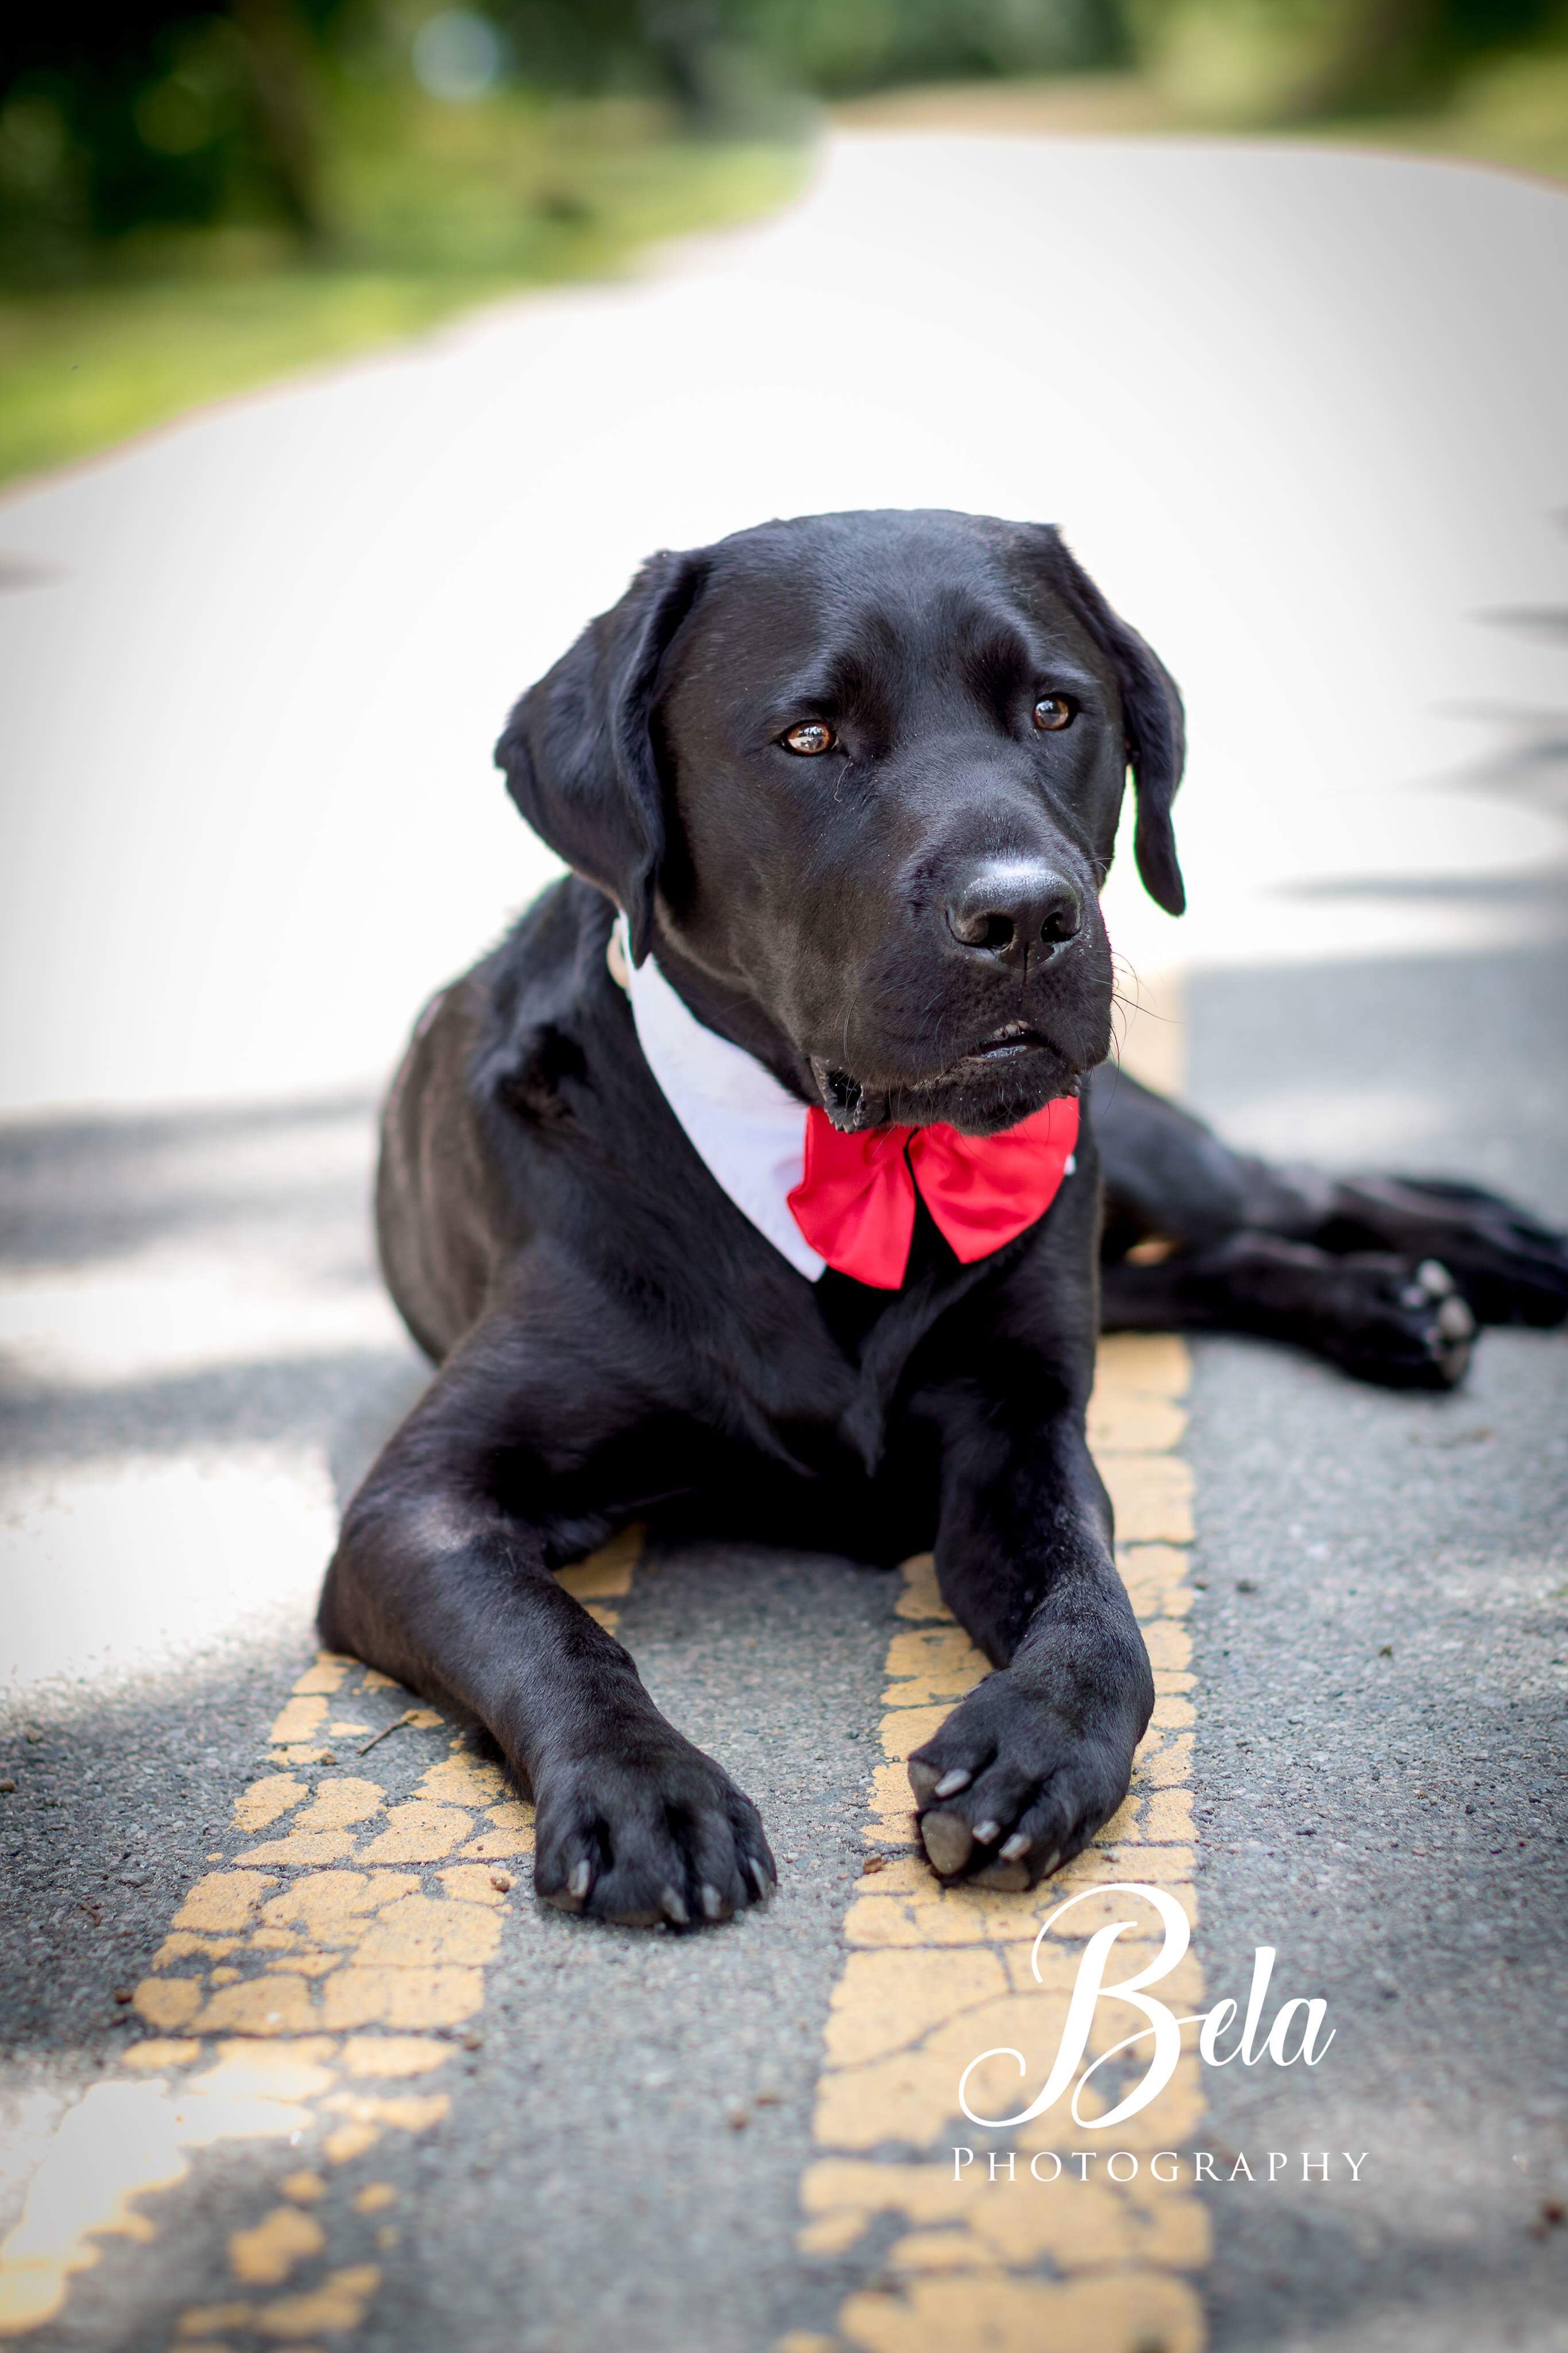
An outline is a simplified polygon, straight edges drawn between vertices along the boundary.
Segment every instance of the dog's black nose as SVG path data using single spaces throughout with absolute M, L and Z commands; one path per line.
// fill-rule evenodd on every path
M 1023 965 L 1031 948 L 1043 948 L 1047 955 L 1077 935 L 1082 920 L 1081 896 L 1073 883 L 1057 870 L 1030 859 L 989 860 L 965 876 L 945 907 L 950 934 L 961 945 L 1010 965 Z

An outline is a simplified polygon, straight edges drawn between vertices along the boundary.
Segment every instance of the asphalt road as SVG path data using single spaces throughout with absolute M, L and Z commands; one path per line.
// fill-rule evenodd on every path
M 1216 2348 L 1559 2346 L 1568 2342 L 1568 2245 L 1559 2218 L 1568 2189 L 1568 2044 L 1563 2033 L 1568 1852 L 1563 1765 L 1568 1721 L 1568 1345 L 1563 1337 L 1497 1332 L 1485 1337 L 1467 1387 L 1445 1401 L 1368 1393 L 1282 1353 L 1237 1341 L 1201 1345 L 1187 1452 L 1197 1480 L 1198 1810 L 1210 1988 L 1240 1994 L 1258 1944 L 1276 1945 L 1282 1988 L 1328 1997 L 1338 2040 L 1318 2070 L 1211 2073 L 1212 2128 L 1238 2149 L 1370 2150 L 1361 2184 L 1228 2184 L 1215 2194 L 1215 2257 L 1208 2282 Z M 1423 1167 L 1478 1170 L 1568 1224 L 1568 942 L 1550 949 L 1203 979 L 1193 995 L 1194 1091 L 1226 1124 L 1272 1148 L 1314 1100 L 1332 1092 L 1377 1158 L 1391 1103 L 1410 1127 L 1396 1149 Z
M 846 1936 L 867 1845 L 899 1884 L 899 1836 L 866 1827 L 900 1588 L 883 1574 L 770 1553 L 646 1557 L 607 1596 L 657 1696 L 758 1799 L 785 1872 L 777 1905 L 711 1937 L 587 1932 L 531 1905 L 525 1838 L 435 1725 L 392 1725 L 404 1702 L 357 1679 L 314 1697 L 308 1615 L 339 1504 L 422 1377 L 375 1282 L 365 1218 L 375 1076 L 428 985 L 484 940 L 545 869 L 502 809 L 483 751 L 495 716 L 641 553 L 778 511 L 882 499 L 1057 513 L 1192 687 L 1188 944 L 1115 883 L 1116 937 L 1143 971 L 1184 964 L 1189 1087 L 1205 1110 L 1264 1149 L 1340 1163 L 1464 1169 L 1567 1220 L 1559 552 L 1552 390 L 1561 379 L 1563 200 L 1477 173 L 1251 151 L 858 141 L 837 150 L 810 206 L 773 231 L 693 252 L 647 284 L 523 306 L 392 360 L 222 411 L 0 509 L 16 586 L 3 643 L 22 786 L 8 797 L 7 995 L 28 1012 L 5 1062 L 5 1736 L 0 1787 L 0 2235 L 61 2293 L 19 2341 L 61 2347 L 585 2348 L 894 2346 L 1194 2345 L 1191 2320 L 942 2321 L 940 2300 L 879 2317 L 879 2281 L 957 2260 L 932 2241 L 900 2257 L 889 2228 L 800 2245 L 802 2186 L 819 2159 L 823 2038 L 863 1957 Z M 1560 1336 L 1498 1335 L 1458 1399 L 1385 1398 L 1261 1345 L 1201 1343 L 1188 1398 L 1196 1921 L 1209 1996 L 1243 1993 L 1256 1944 L 1275 1945 L 1280 1989 L 1326 1998 L 1337 2038 L 1319 2070 L 1205 2070 L 1211 2151 L 1290 2154 L 1289 2179 L 1208 2189 L 1214 2246 L 1181 2255 L 1217 2348 L 1557 2347 L 1567 2339 L 1561 1776 L 1568 1351 Z M 245 2079 L 182 2109 L 179 1996 L 148 1996 L 171 1930 L 203 1947 L 219 2017 L 248 1998 L 197 1890 L 308 1806 L 330 1878 L 349 1786 L 424 1879 L 419 1913 L 373 2002 L 409 2074 L 362 2093 L 343 2040 L 197 2031 Z M 820 385 L 782 371 L 775 321 L 829 289 L 879 360 Z M 1064 223 L 1082 260 L 1083 341 L 1066 353 L 1027 289 Z M 689 384 L 626 413 L 626 345 L 684 353 Z M 1131 271 L 1161 341 L 1160 382 L 1129 381 L 1120 328 Z M 337 1973 L 330 1921 L 311 1943 L 267 1928 L 307 1989 Z M 1302 2181 L 1301 2152 L 1369 2152 L 1360 2183 Z M 1450 288 L 1462 263 L 1483 315 L 1456 353 Z M 921 1950 L 901 1997 L 919 2010 L 947 1962 Z

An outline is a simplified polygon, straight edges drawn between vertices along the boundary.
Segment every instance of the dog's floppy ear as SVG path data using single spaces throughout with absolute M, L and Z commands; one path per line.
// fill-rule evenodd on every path
M 1185 746 L 1184 705 L 1174 681 L 1143 638 L 1117 615 L 1053 527 L 1046 527 L 1051 583 L 1071 604 L 1116 670 L 1137 800 L 1134 848 L 1140 875 L 1152 898 L 1171 915 L 1182 914 L 1186 897 L 1174 842 L 1172 807 L 1184 768 Z
M 679 554 L 664 551 L 647 560 L 619 603 L 590 624 L 565 656 L 518 702 L 495 750 L 511 797 L 533 829 L 577 871 L 617 902 L 627 916 L 633 961 L 640 965 L 648 950 L 655 880 L 664 848 L 663 797 L 649 723 L 663 657 L 679 625 L 700 592 L 708 565 L 705 552 Z

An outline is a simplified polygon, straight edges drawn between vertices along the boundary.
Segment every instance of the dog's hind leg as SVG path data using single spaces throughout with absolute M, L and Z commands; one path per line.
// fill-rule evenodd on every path
M 1324 1329 L 1337 1330 L 1343 1319 L 1343 1302 L 1363 1279 L 1377 1286 L 1371 1269 L 1353 1271 L 1353 1261 L 1382 1259 L 1386 1278 L 1406 1292 L 1430 1261 L 1446 1269 L 1478 1322 L 1555 1325 L 1568 1317 L 1568 1242 L 1510 1201 L 1468 1185 L 1405 1177 L 1337 1177 L 1307 1166 L 1280 1166 L 1232 1149 L 1194 1115 L 1108 1065 L 1093 1076 L 1091 1100 L 1105 1175 L 1107 1303 L 1118 1327 L 1157 1323 L 1163 1285 L 1143 1282 L 1144 1269 L 1126 1261 L 1141 1242 L 1200 1253 L 1247 1238 L 1303 1246 L 1339 1264 L 1346 1278 L 1326 1288 L 1318 1303 Z M 1205 1290 L 1208 1313 L 1194 1294 L 1186 1320 L 1224 1324 L 1226 1286 L 1239 1283 L 1242 1328 L 1259 1329 L 1259 1284 L 1268 1299 L 1311 1282 L 1305 1264 L 1258 1248 L 1214 1261 Z M 1371 1369 L 1383 1349 L 1373 1332 L 1325 1351 L 1367 1377 L 1400 1378 L 1406 1344 L 1397 1343 L 1387 1372 Z M 1322 1336 L 1295 1329 L 1287 1335 L 1322 1347 Z M 1373 1328 L 1386 1320 L 1371 1305 Z
M 1449 1276 L 1437 1261 L 1413 1262 L 1384 1253 L 1332 1254 L 1275 1236 L 1244 1230 L 1220 1241 L 1172 1250 L 1155 1263 L 1125 1259 L 1102 1265 L 1100 1278 L 1101 1327 L 1103 1331 L 1200 1329 L 1248 1332 L 1308 1346 L 1357 1377 L 1391 1387 L 1452 1388 L 1464 1377 L 1469 1359 L 1476 1323 Z
M 1100 1274 L 1100 1319 L 1103 1331 L 1182 1328 L 1239 1331 L 1293 1342 L 1323 1355 L 1354 1376 L 1389 1386 L 1446 1388 L 1458 1384 L 1468 1368 L 1475 1319 L 1440 1262 L 1374 1249 L 1346 1255 L 1327 1250 L 1313 1238 L 1331 1215 L 1337 1187 L 1316 1172 L 1281 1169 L 1232 1150 L 1197 1118 L 1118 1071 L 1103 1068 L 1093 1075 L 1092 1111 L 1104 1175 L 1105 1219 Z
M 1463 1183 L 1419 1177 L 1363 1175 L 1333 1181 L 1327 1212 L 1316 1224 L 1311 1239 L 1329 1251 L 1392 1250 L 1412 1259 L 1438 1261 L 1450 1271 L 1479 1323 L 1553 1328 L 1568 1318 L 1568 1240 L 1505 1197 Z

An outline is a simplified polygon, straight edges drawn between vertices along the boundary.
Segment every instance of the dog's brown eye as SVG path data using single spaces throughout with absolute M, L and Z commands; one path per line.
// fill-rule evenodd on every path
M 803 756 L 816 756 L 829 750 L 836 741 L 832 729 L 823 723 L 801 723 L 788 731 L 782 739 L 784 745 L 793 752 Z
M 1075 706 L 1068 697 L 1058 695 L 1047 695 L 1037 701 L 1032 713 L 1036 727 L 1044 732 L 1053 732 L 1067 727 L 1074 715 Z

